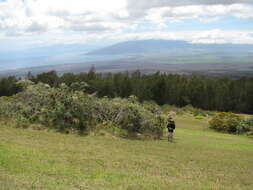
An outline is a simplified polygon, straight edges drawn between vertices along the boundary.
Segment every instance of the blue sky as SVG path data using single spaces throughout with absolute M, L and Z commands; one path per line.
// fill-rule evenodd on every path
M 0 54 L 8 52 L 17 52 L 25 49 L 47 47 L 62 44 L 70 44 L 95 45 L 100 47 L 119 42 L 135 39 L 150 39 L 152 38 L 161 39 L 184 40 L 195 43 L 234 43 L 241 44 L 248 43 L 253 44 L 253 0 L 183 0 L 179 1 L 171 0 L 109 0 L 105 1 L 97 0 L 23 0 L 0 0 Z

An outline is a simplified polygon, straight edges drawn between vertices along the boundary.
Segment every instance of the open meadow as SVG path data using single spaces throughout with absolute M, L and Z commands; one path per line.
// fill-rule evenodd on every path
M 152 190 L 156 189 L 189 190 L 253 190 L 253 140 L 247 137 L 219 133 L 209 130 L 205 119 L 198 120 L 188 116 L 178 116 L 175 118 L 177 127 L 175 134 L 175 139 L 174 143 L 168 143 L 165 136 L 160 140 L 135 140 L 119 138 L 108 135 L 106 136 L 89 136 L 67 135 L 50 131 L 39 131 L 28 129 L 22 129 L 5 126 L 2 122 L 0 128 L 0 190 L 102 190 Z

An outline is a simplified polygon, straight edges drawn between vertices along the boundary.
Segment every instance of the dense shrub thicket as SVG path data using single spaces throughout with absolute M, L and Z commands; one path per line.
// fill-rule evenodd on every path
M 225 132 L 235 134 L 239 134 L 246 133 L 250 135 L 253 135 L 253 118 L 247 118 L 241 117 L 237 115 L 232 113 L 227 113 L 223 112 L 221 113 L 217 113 L 209 122 L 210 128 L 221 132 Z
M 124 136 L 141 134 L 146 137 L 155 138 L 161 138 L 165 124 L 164 123 L 165 120 L 160 111 L 153 112 L 147 109 L 141 104 L 138 102 L 136 97 L 132 96 L 126 99 L 117 98 L 113 99 L 105 98 L 98 98 L 93 95 L 89 95 L 83 92 L 89 86 L 85 83 L 72 83 L 70 87 L 63 83 L 56 88 L 50 86 L 42 83 L 34 84 L 30 81 L 26 80 L 20 80 L 17 85 L 24 90 L 11 97 L 4 97 L 0 98 L 0 116 L 10 118 L 16 121 L 19 126 L 25 127 L 34 124 L 38 124 L 42 126 L 64 132 L 77 132 L 81 134 L 86 134 L 100 129 L 107 130 L 107 128 Z

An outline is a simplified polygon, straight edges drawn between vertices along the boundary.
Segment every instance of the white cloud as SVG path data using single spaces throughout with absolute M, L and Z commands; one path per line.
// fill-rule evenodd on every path
M 112 35 L 110 35 L 102 36 L 102 38 L 112 39 L 116 39 L 120 41 L 124 40 L 137 39 L 157 39 L 178 40 L 184 40 L 193 43 L 223 43 L 244 44 L 253 44 L 253 30 L 246 31 L 228 30 L 212 29 L 214 30 L 205 30 L 207 31 L 199 30 L 186 31 L 168 32 L 159 32 L 161 31 L 153 32 L 144 32 L 138 33 L 140 32 L 126 34 Z
M 251 0 L 147 0 L 137 0 L 139 1 L 133 0 L 128 0 L 128 9 L 131 14 L 132 18 L 139 18 L 145 16 L 150 9 L 163 8 L 167 7 L 168 8 L 182 7 L 186 8 L 187 11 L 188 7 L 189 6 L 213 6 L 222 5 L 227 6 L 235 4 L 247 4 L 247 6 L 253 5 L 253 1 Z
M 24 34 L 37 31 L 39 32 L 43 30 L 48 29 L 50 32 L 56 30 L 61 30 L 64 28 L 73 29 L 74 31 L 78 30 L 82 30 L 89 32 L 94 31 L 97 27 L 98 31 L 105 29 L 105 30 L 109 29 L 108 25 L 120 25 L 111 19 L 112 15 L 116 15 L 120 18 L 121 17 L 127 16 L 126 7 L 126 0 L 109 0 L 105 1 L 95 0 L 77 0 L 73 1 L 65 0 L 23 0 L 25 1 L 17 0 L 8 0 L 5 2 L 0 3 L 0 28 L 7 33 L 11 31 L 15 32 L 18 34 Z M 76 23 L 80 24 L 79 28 Z
M 231 5 L 210 5 L 206 6 L 202 5 L 197 5 L 174 7 L 153 8 L 147 11 L 145 18 L 153 22 L 159 21 L 160 22 L 165 22 L 166 20 L 173 21 L 178 21 L 186 19 L 198 19 L 202 21 L 212 21 L 222 17 L 229 16 L 233 16 L 242 19 L 253 19 L 253 6 L 251 6 L 243 4 L 235 4 Z
M 141 10 L 147 9 L 163 7 L 176 7 L 180 6 L 199 5 L 222 5 L 241 4 L 253 4 L 252 0 L 177 0 L 179 1 L 173 0 L 149 0 L 148 2 L 145 0 L 137 0 L 139 1 L 133 0 L 128 0 L 128 9 L 132 10 L 143 9 Z
M 183 0 L 179 1 L 173 0 L 71 0 L 8 0 L 4 2 L 0 2 L 0 40 L 4 38 L 13 38 L 20 35 L 20 39 L 24 39 L 36 43 L 51 43 L 64 42 L 68 43 L 95 40 L 124 40 L 138 38 L 151 38 L 180 39 L 195 42 L 210 42 L 220 43 L 224 42 L 239 43 L 253 43 L 252 38 L 252 31 L 240 31 L 240 28 L 236 31 L 213 30 L 199 31 L 192 29 L 192 31 L 168 32 L 171 27 L 165 23 L 168 21 L 182 21 L 186 19 L 197 19 L 206 22 L 210 22 L 216 19 L 227 16 L 233 16 L 242 19 L 253 19 L 253 0 Z M 132 31 L 128 34 L 126 31 Z

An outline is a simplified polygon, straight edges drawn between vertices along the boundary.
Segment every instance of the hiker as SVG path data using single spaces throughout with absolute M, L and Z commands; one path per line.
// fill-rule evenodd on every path
M 168 128 L 168 141 L 172 142 L 173 140 L 173 133 L 175 129 L 175 123 L 171 116 L 169 116 L 168 119 L 167 130 Z

